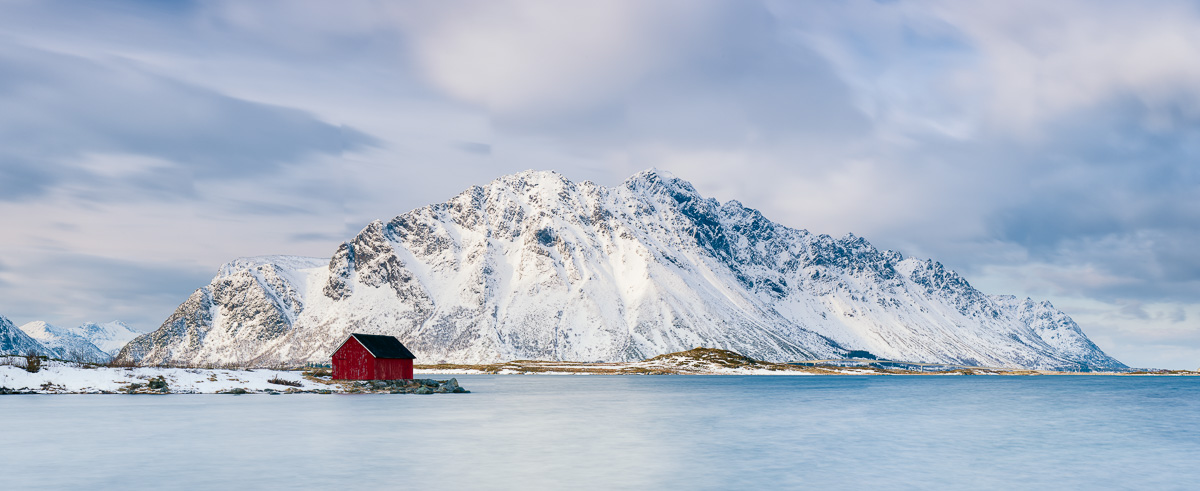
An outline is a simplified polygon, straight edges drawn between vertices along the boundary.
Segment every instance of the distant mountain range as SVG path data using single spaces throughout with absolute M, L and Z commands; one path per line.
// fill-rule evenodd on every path
M 1097 348 L 1068 316 L 1046 302 L 983 294 L 939 263 L 878 250 L 856 235 L 835 238 L 779 225 L 734 200 L 724 203 L 702 197 L 688 182 L 654 170 L 638 173 L 614 188 L 573 182 L 554 172 L 524 171 L 469 189 L 446 202 L 423 207 L 385 221 L 374 221 L 335 251 L 330 259 L 277 256 L 238 259 L 223 266 L 211 283 L 196 290 L 156 331 L 137 337 L 118 354 L 119 359 L 149 364 L 256 365 L 324 362 L 349 332 L 396 335 L 418 356 L 418 363 L 468 363 L 523 359 L 598 361 L 632 361 L 700 346 L 732 350 L 759 359 L 777 361 L 842 357 L 852 353 L 905 361 L 1066 370 L 1122 369 L 1126 367 Z
M 8 319 L 0 316 L 0 354 L 27 354 L 31 352 L 49 357 L 67 360 L 100 363 L 109 361 L 131 340 L 141 334 L 120 321 L 116 321 L 100 324 L 90 322 L 74 328 L 63 328 L 40 321 L 31 322 L 17 327 Z

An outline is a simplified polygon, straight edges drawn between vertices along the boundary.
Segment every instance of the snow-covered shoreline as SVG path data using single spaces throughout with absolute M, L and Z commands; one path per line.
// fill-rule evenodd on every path
M 457 382 L 420 379 L 414 381 L 366 382 L 332 381 L 326 369 L 293 370 L 258 368 L 236 369 L 140 367 L 116 367 L 51 360 L 43 362 L 38 372 L 28 372 L 21 366 L 0 364 L 0 393 L 78 394 L 159 393 L 190 394 L 240 393 L 408 393 L 459 392 Z M 802 365 L 763 362 L 722 350 L 698 348 L 686 352 L 674 353 L 636 362 L 599 363 L 525 360 L 483 365 L 436 365 L 416 366 L 414 372 L 417 376 L 494 374 L 499 375 L 705 375 L 801 376 L 822 375 L 920 375 L 931 376 L 978 375 L 1169 375 L 1196 376 L 1197 372 L 1175 371 L 1167 373 L 1137 372 L 1120 373 L 1104 372 L 1077 373 L 979 367 L 920 372 L 864 366 Z
M 37 372 L 29 372 L 18 366 L 0 365 L 0 393 L 37 394 L 148 394 L 160 393 L 183 394 L 252 393 L 275 394 L 300 393 L 348 393 L 381 392 L 393 393 L 408 392 L 420 393 L 453 392 L 457 385 L 456 381 L 437 381 L 422 379 L 404 384 L 393 383 L 382 385 L 365 382 L 330 381 L 327 375 L 314 377 L 312 373 L 297 370 L 170 368 L 148 367 L 108 367 L 47 360 Z M 419 392 L 422 385 L 430 388 L 429 392 Z M 167 390 L 161 389 L 163 382 Z
M 18 366 L 0 366 L 0 387 L 23 392 L 54 393 L 128 393 L 135 383 L 147 388 L 151 379 L 161 377 L 167 384 L 171 393 L 216 393 L 233 391 L 240 388 L 248 392 L 338 391 L 339 385 L 318 382 L 305 376 L 299 371 L 256 369 L 251 370 L 136 367 L 109 367 L 82 365 L 66 362 L 50 361 L 44 363 L 39 371 L 32 373 Z M 269 380 L 286 381 L 296 385 L 286 385 L 270 382 Z

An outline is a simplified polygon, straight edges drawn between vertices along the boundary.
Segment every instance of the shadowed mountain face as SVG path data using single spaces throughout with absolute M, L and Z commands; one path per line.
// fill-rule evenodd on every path
M 330 260 L 279 256 L 239 259 L 224 266 L 211 284 L 196 291 L 158 330 L 133 340 L 119 357 L 147 363 L 264 365 L 278 363 L 324 362 L 349 332 L 395 335 L 417 355 L 418 363 L 448 362 L 467 363 L 523 359 L 630 361 L 701 346 L 733 350 L 758 359 L 781 361 L 844 356 L 850 350 L 868 351 L 879 358 L 974 365 L 1078 370 L 1124 368 L 1092 344 L 1069 317 L 1046 303 L 984 294 L 941 264 L 876 249 L 863 239 L 850 235 L 837 239 L 779 225 L 735 201 L 723 203 L 701 197 L 689 183 L 657 171 L 643 171 L 614 188 L 569 181 L 557 173 L 526 171 L 469 189 L 446 202 L 420 208 L 386 221 L 376 221 L 338 248 Z
M 0 316 L 0 354 L 25 355 L 31 353 L 39 355 L 57 357 L 57 353 L 52 350 L 48 349 L 35 339 L 31 337 L 22 330 L 16 326 L 7 318 Z

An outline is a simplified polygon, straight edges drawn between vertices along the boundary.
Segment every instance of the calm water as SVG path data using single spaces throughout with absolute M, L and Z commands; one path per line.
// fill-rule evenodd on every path
M 1136 377 L 992 377 L 458 376 L 471 395 L 340 395 L 0 396 L 0 488 L 154 488 L 237 489 L 258 488 L 514 489 L 851 488 L 876 485 L 890 489 L 1200 489 L 1200 378 Z

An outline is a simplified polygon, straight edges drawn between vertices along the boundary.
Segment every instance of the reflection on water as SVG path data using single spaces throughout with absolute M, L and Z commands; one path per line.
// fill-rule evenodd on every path
M 794 488 L 880 486 L 892 488 L 1084 488 L 1197 489 L 1200 482 L 1200 378 L 1096 377 L 988 377 L 458 376 L 471 395 L 338 395 L 0 396 L 0 479 L 6 488 L 188 488 L 221 489 L 302 487 L 444 489 Z

